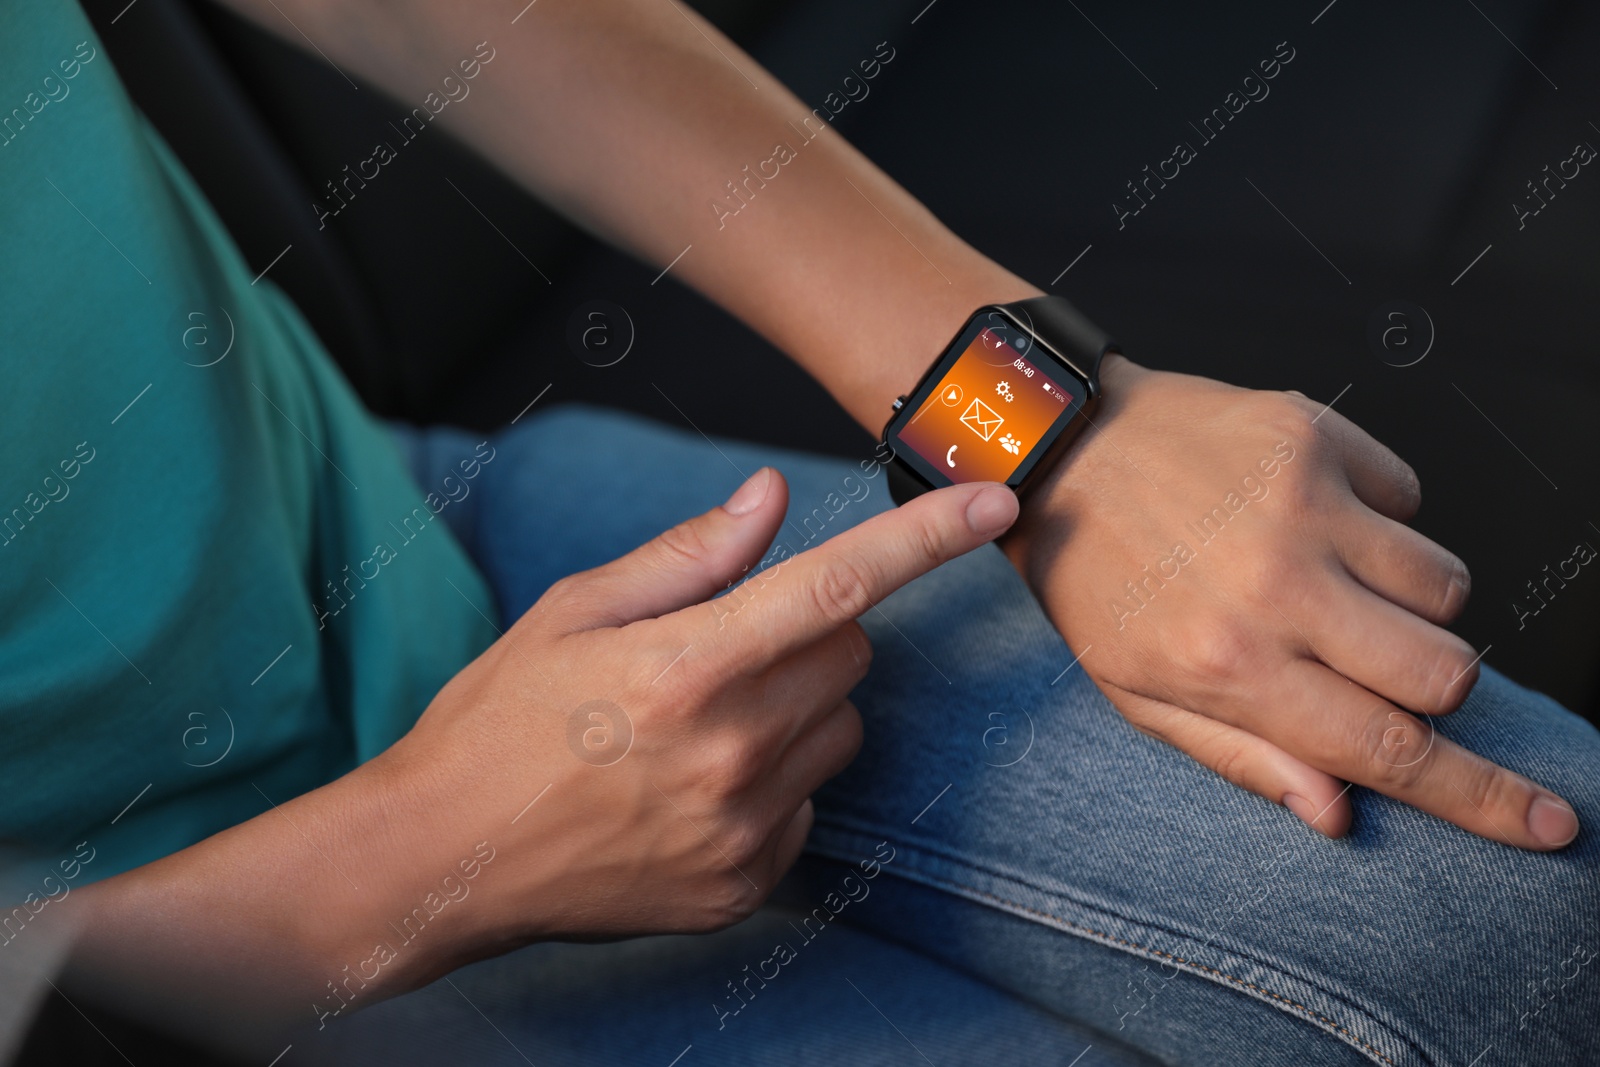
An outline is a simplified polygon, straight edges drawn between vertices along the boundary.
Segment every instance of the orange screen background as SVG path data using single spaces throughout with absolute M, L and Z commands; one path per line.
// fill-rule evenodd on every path
M 990 480 L 1004 482 L 1069 406 L 1069 394 L 1008 344 L 996 345 L 994 337 L 985 329 L 973 340 L 899 434 L 899 439 L 955 482 Z M 974 401 L 982 405 L 976 413 L 983 419 L 1001 418 L 988 440 L 962 421 L 962 416 L 973 412 Z M 1003 439 L 1013 440 L 1019 448 L 1014 455 L 1003 446 Z M 1031 378 L 1013 363 L 1018 360 L 1034 372 Z M 946 463 L 951 445 L 956 446 L 953 467 Z M 1011 397 L 1009 401 L 1000 387 L 1004 381 Z

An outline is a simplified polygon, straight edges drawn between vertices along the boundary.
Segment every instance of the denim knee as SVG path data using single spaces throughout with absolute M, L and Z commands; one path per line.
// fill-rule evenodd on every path
M 1419 879 L 1389 926 L 1398 937 L 1413 923 L 1406 954 L 1391 960 L 1381 979 L 1393 983 L 1392 1002 L 1431 1047 L 1462 1063 L 1572 1064 L 1600 1062 L 1600 834 L 1600 732 L 1544 696 L 1525 689 L 1488 669 L 1462 710 L 1437 722 L 1439 733 L 1546 786 L 1572 803 L 1582 824 L 1577 838 L 1563 850 L 1547 853 L 1525 852 L 1440 824 L 1416 825 L 1423 817 L 1377 796 L 1360 806 L 1361 824 L 1353 835 L 1373 848 L 1433 845 L 1448 876 Z M 1407 989 L 1408 984 L 1432 987 L 1425 993 Z

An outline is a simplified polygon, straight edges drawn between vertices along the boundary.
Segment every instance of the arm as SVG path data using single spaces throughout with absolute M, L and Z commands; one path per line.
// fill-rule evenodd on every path
M 1386 792 L 1482 835 L 1525 848 L 1560 847 L 1578 830 L 1571 807 L 1527 779 L 1492 765 L 1437 735 L 1425 717 L 1458 708 L 1478 676 L 1475 650 L 1443 628 L 1466 604 L 1467 570 L 1453 555 L 1405 527 L 1421 500 L 1413 471 L 1338 414 L 1295 394 L 1255 392 L 1145 369 L 1113 356 L 1102 371 L 1109 403 L 1039 492 L 1003 546 L 1074 649 L 1092 649 L 1083 667 L 1134 726 L 1170 742 L 1240 785 L 1288 807 L 1321 833 L 1342 836 L 1352 817 L 1347 780 Z M 405 101 L 419 101 L 483 41 L 498 58 L 473 81 L 470 100 L 445 109 L 438 120 L 524 185 L 600 235 L 657 264 L 674 262 L 674 273 L 756 329 L 806 368 L 871 433 L 973 308 L 1040 292 L 965 244 L 720 33 L 675 0 L 547 1 L 525 9 L 433 2 L 229 0 L 274 31 L 289 32 L 280 5 L 338 61 Z M 1256 509 L 1195 567 L 1201 545 L 1189 525 L 1222 506 L 1220 525 L 1247 505 Z M 1266 483 L 1257 464 L 1275 454 L 1298 455 Z
M 651 263 L 665 266 L 692 244 L 670 275 L 696 288 L 798 360 L 871 433 L 880 431 L 894 397 L 911 385 L 976 305 L 1037 295 L 1039 290 L 964 243 L 755 62 L 687 7 L 671 0 L 540 0 L 511 25 L 522 5 L 426 1 L 326 3 L 232 0 L 228 5 L 303 46 L 279 7 L 340 66 L 383 88 L 408 107 L 421 105 L 451 71 L 469 95 L 434 119 L 532 192 L 599 235 Z M 893 79 L 894 43 L 875 49 L 865 42 L 861 58 L 879 65 L 883 82 Z M 480 41 L 493 57 L 470 82 L 459 78 L 459 62 L 473 57 Z M 741 203 L 727 188 L 731 180 L 751 200 L 735 215 L 726 214 Z M 794 150 L 789 163 L 770 162 L 780 143 Z
M 861 741 L 861 720 L 847 695 L 868 669 L 872 648 L 855 618 L 905 582 L 996 537 L 1017 515 L 1016 499 L 1001 487 L 974 483 L 937 492 L 752 575 L 784 520 L 788 488 L 771 468 L 756 472 L 728 501 L 604 566 L 563 579 L 435 697 L 412 730 L 389 750 L 343 777 L 172 855 L 83 889 L 33 921 L 79 927 L 66 988 L 133 1017 L 268 1061 L 284 1027 L 323 1028 L 349 1012 L 432 981 L 465 963 L 543 939 L 579 941 L 717 930 L 750 915 L 796 859 L 811 827 L 811 793 L 851 761 Z M 571 724 L 590 729 L 586 711 L 596 700 L 632 726 L 628 748 L 592 761 L 571 747 Z M 761 590 L 733 619 L 709 598 L 744 576 Z
M 640 701 L 616 694 L 613 681 L 651 664 L 646 683 L 690 641 L 631 635 L 612 667 L 583 678 L 552 677 L 562 694 L 545 689 L 551 661 L 593 658 L 603 641 L 585 638 L 585 653 L 553 653 L 549 632 L 534 636 L 543 607 L 440 694 L 412 736 L 349 775 L 157 862 L 75 892 L 72 910 L 45 912 L 40 921 L 81 920 L 67 991 L 229 1047 L 247 1047 L 285 1024 L 332 1025 L 337 1015 L 421 985 L 471 960 L 541 938 L 596 938 L 716 928 L 748 914 L 797 854 L 810 818 L 799 791 L 776 804 L 762 780 L 822 781 L 849 759 L 859 726 L 843 697 L 868 662 L 864 653 L 806 663 L 825 706 L 779 710 L 825 724 L 798 753 L 692 714 L 723 705 L 759 706 L 756 686 L 733 692 L 741 668 L 698 679 L 716 698 L 679 691 L 672 728 L 701 738 L 674 751 L 705 754 L 719 737 L 740 751 L 743 768 L 698 757 L 676 768 L 640 748 L 615 768 L 595 769 L 573 760 L 564 735 L 526 732 L 520 759 L 485 768 L 471 754 L 470 739 L 493 714 L 565 722 L 564 711 L 594 696 L 614 695 L 644 728 Z M 336 61 L 416 105 L 485 40 L 496 57 L 469 83 L 473 97 L 438 118 L 537 193 L 643 257 L 664 265 L 692 242 L 696 246 L 674 269 L 789 350 L 813 353 L 813 371 L 869 425 L 976 302 L 1035 291 L 966 247 L 829 129 L 807 144 L 754 206 L 720 232 L 708 200 L 745 166 L 768 158 L 787 121 L 811 114 L 757 66 L 722 42 L 763 88 L 753 91 L 668 2 L 658 10 L 542 0 L 513 27 L 514 7 L 486 19 L 479 5 L 320 5 L 276 4 Z M 783 512 L 774 490 L 737 544 L 720 544 L 677 603 L 653 605 L 658 615 L 719 590 L 767 548 Z M 414 944 L 400 944 L 399 926 L 453 873 L 463 899 L 446 904 Z M 754 892 L 643 781 L 648 775 L 760 884 Z M 814 284 L 837 254 L 825 232 L 839 223 L 864 233 L 850 270 Z M 793 627 L 805 608 L 777 594 L 804 585 L 792 562 L 765 606 Z M 844 172 L 942 267 L 948 284 L 844 181 Z M 236 6 L 303 44 L 271 3 Z M 894 312 L 872 337 L 849 334 L 877 304 Z M 469 881 L 458 868 L 483 841 L 496 856 Z M 765 211 L 788 186 L 803 214 Z M 594 811 L 609 811 L 607 849 L 596 851 Z M 512 819 L 545 781 L 553 788 L 514 826 Z M 532 692 L 543 715 L 497 694 Z M 704 112 L 698 101 L 727 94 L 727 112 Z M 650 899 L 649 914 L 627 912 L 627 900 Z M 639 151 L 661 155 L 660 167 L 639 167 Z M 859 367 L 882 370 L 881 381 L 867 386 Z M 932 545 L 941 539 L 914 534 L 902 543 Z M 617 612 L 639 613 L 639 605 L 615 599 Z M 878 524 L 876 545 L 896 544 Z

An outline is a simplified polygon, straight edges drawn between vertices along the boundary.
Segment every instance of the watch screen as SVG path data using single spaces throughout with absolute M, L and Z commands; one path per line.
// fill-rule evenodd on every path
M 994 481 L 1016 485 L 1082 404 L 1087 389 L 1074 372 L 1004 316 L 992 311 L 977 314 L 892 424 L 889 444 L 936 486 L 967 481 Z

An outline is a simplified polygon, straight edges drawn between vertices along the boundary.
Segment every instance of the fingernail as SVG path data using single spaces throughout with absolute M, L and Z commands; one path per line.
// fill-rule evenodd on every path
M 1458 556 L 1453 563 L 1451 583 L 1458 592 L 1454 593 L 1452 602 L 1454 609 L 1458 611 L 1468 600 L 1471 590 L 1471 582 L 1470 573 L 1462 560 Z
M 734 516 L 742 516 L 756 509 L 764 501 L 769 485 L 771 468 L 763 467 L 745 481 L 722 506 L 725 511 Z
M 1540 795 L 1533 801 L 1527 816 L 1528 830 L 1541 842 L 1552 847 L 1560 847 L 1566 845 L 1576 837 L 1578 830 L 1578 821 L 1574 810 L 1564 802 L 1550 796 Z
M 1296 794 L 1288 793 L 1283 796 L 1282 804 L 1309 826 L 1318 816 L 1316 809 L 1308 800 Z
M 970 500 L 966 510 L 966 518 L 973 532 L 985 537 L 997 536 L 1014 522 L 1018 513 L 1018 503 L 1014 493 L 1008 489 L 1000 486 L 993 486 L 980 491 Z

